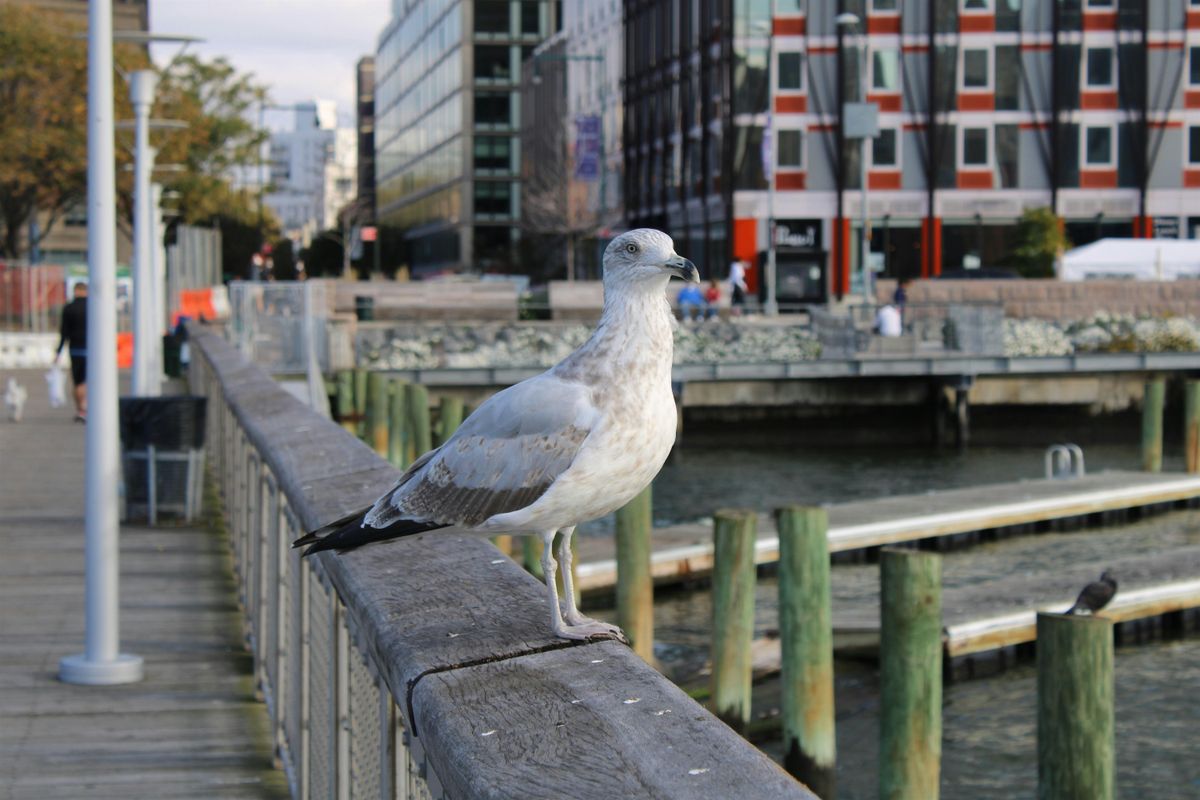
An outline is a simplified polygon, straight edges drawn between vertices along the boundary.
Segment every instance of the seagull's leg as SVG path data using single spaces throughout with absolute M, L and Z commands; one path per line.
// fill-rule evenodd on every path
M 580 613 L 575 602 L 572 570 L 573 554 L 571 548 L 571 540 L 576 526 L 570 526 L 559 531 L 562 535 L 559 547 L 559 559 L 562 571 L 566 610 L 563 616 L 566 623 L 564 630 L 570 632 L 556 634 L 573 638 L 607 637 L 629 642 L 619 627 L 587 617 Z

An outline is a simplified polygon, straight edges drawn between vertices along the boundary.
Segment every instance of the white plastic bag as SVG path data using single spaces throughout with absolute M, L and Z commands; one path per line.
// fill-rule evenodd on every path
M 45 375 L 49 397 L 49 402 L 52 408 L 58 408 L 66 405 L 66 381 L 63 368 L 58 363 L 54 363 Z

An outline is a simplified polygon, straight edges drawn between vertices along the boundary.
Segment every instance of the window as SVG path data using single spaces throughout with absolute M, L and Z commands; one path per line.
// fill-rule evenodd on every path
M 986 89 L 990 87 L 989 73 L 990 51 L 986 49 L 963 49 L 962 54 L 963 69 L 962 74 L 962 88 L 967 89 Z
M 474 4 L 474 28 L 476 33 L 508 35 L 509 31 L 509 2 L 496 2 L 496 0 L 477 0 Z
M 1200 126 L 1193 126 L 1188 128 L 1188 163 L 1192 165 L 1200 165 Z
M 985 167 L 989 165 L 989 128 L 964 128 L 962 136 L 962 166 L 967 167 Z
M 475 122 L 477 126 L 500 126 L 505 127 L 511 125 L 510 104 L 510 94 L 478 93 L 475 98 Z
M 897 0 L 872 0 L 871 5 L 871 12 L 877 12 L 892 13 L 898 10 Z
M 970 12 L 986 12 L 991 11 L 991 0 L 962 0 L 961 7 L 963 11 Z
M 531 35 L 538 35 L 540 32 L 540 8 L 541 4 L 540 0 L 525 0 L 521 6 L 521 30 L 522 34 Z
M 783 168 L 800 168 L 804 167 L 803 158 L 803 134 L 801 130 L 785 130 L 777 130 L 778 140 L 778 167 Z
M 1086 5 L 1089 8 L 1111 9 L 1114 4 L 1113 0 L 1087 0 Z
M 505 182 L 482 181 L 476 182 L 474 187 L 475 213 L 479 215 L 508 216 L 511 212 L 511 183 Z
M 1189 47 L 1189 85 L 1200 85 L 1200 47 Z
M 1113 50 L 1109 48 L 1088 48 L 1086 52 L 1086 87 L 1110 87 L 1114 86 L 1113 77 Z
M 1105 167 L 1113 165 L 1113 143 L 1114 139 L 1112 127 L 1089 127 L 1084 128 L 1085 140 L 1084 144 L 1085 164 L 1089 166 L 1099 166 Z
M 503 136 L 475 136 L 474 141 L 474 165 L 477 170 L 495 170 L 508 171 L 511 166 L 511 139 Z
M 803 53 L 797 52 L 779 52 L 778 57 L 778 89 L 795 91 L 804 89 L 803 58 Z
M 476 45 L 475 50 L 475 66 L 474 75 L 475 79 L 502 81 L 511 81 L 510 56 L 510 47 L 502 45 Z
M 898 66 L 898 52 L 894 49 L 881 49 L 873 51 L 872 66 L 872 88 L 879 91 L 894 92 L 899 91 Z
M 878 135 L 871 140 L 871 165 L 876 168 L 892 168 L 897 166 L 897 129 L 885 129 L 880 130 Z

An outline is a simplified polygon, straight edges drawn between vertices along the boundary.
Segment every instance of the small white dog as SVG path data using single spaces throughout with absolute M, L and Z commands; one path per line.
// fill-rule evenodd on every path
M 27 390 L 17 382 L 15 378 L 10 377 L 7 382 L 7 389 L 5 395 L 5 402 L 8 414 L 8 420 L 15 422 L 20 422 L 22 418 L 24 406 L 27 398 Z

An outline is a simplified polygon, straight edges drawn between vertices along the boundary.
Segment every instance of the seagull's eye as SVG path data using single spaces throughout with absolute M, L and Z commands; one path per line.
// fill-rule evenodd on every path
M 626 247 L 627 252 L 633 254 L 638 252 L 638 246 L 635 244 L 628 244 Z

